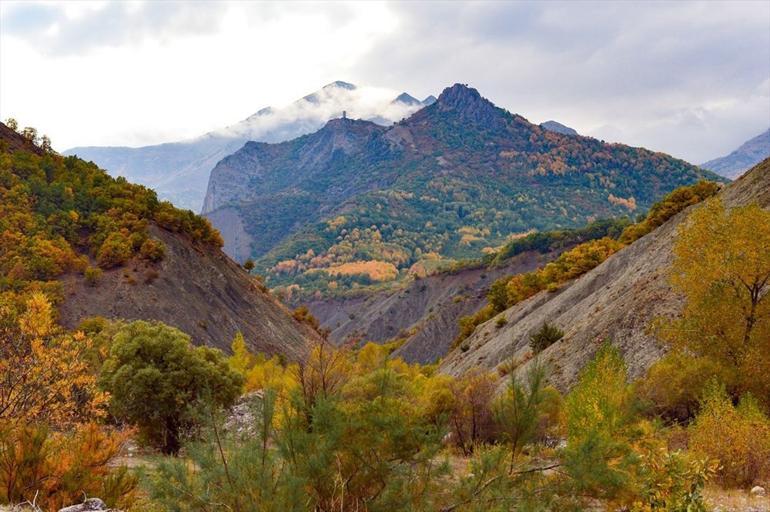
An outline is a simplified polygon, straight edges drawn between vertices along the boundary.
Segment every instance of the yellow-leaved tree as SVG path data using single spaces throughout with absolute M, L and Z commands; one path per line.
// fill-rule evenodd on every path
M 748 391 L 764 399 L 770 395 L 770 276 L 770 213 L 755 205 L 727 209 L 719 199 L 713 199 L 694 211 L 681 229 L 674 250 L 675 257 L 671 281 L 675 289 L 687 298 L 681 317 L 662 326 L 662 334 L 674 347 L 715 362 L 725 370 L 726 384 L 736 396 Z
M 67 333 L 54 324 L 51 304 L 45 293 L 33 292 L 24 300 L 10 293 L 0 298 L 0 422 L 43 422 L 56 426 L 67 426 L 84 419 L 96 419 L 102 415 L 105 395 L 97 389 L 95 376 L 88 364 L 88 353 L 93 347 L 92 341 L 81 332 Z

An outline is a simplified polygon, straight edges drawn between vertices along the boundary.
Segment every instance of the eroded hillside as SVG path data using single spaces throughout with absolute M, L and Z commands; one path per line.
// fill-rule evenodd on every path
M 650 331 L 650 324 L 657 317 L 673 316 L 679 312 L 683 301 L 670 288 L 668 277 L 673 257 L 672 251 L 678 228 L 690 210 L 685 210 L 652 232 L 616 253 L 591 271 L 553 292 L 543 291 L 501 313 L 507 321 L 502 326 L 493 319 L 479 326 L 461 347 L 451 353 L 441 364 L 441 371 L 457 376 L 476 366 L 492 369 L 511 360 L 520 362 L 515 371 L 521 374 L 531 365 L 529 336 L 546 322 L 553 323 L 564 331 L 564 337 L 542 352 L 541 358 L 550 368 L 552 381 L 563 390 L 575 382 L 579 372 L 607 339 L 619 348 L 627 364 L 632 378 L 641 376 L 646 369 L 663 354 L 664 348 Z M 732 206 L 756 203 L 765 208 L 770 207 L 770 160 L 765 160 L 737 181 L 727 186 L 720 194 L 726 204 Z

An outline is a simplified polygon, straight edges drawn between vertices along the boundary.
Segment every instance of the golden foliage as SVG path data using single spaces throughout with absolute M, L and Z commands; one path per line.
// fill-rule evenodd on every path
M 770 213 L 754 205 L 727 210 L 719 199 L 715 199 L 694 211 L 681 229 L 674 249 L 675 259 L 671 276 L 672 286 L 687 299 L 680 319 L 661 323 L 660 334 L 675 347 L 715 361 L 727 370 L 727 384 L 737 394 L 749 391 L 762 398 L 770 396 L 770 316 L 770 222 Z
M 715 381 L 711 381 L 708 385 L 701 405 L 702 409 L 690 429 L 690 449 L 694 452 L 720 460 L 719 476 L 723 484 L 731 486 L 747 486 L 770 476 L 770 419 L 760 410 L 756 401 L 749 396 L 744 396 L 739 405 L 735 407 L 724 389 Z
M 63 332 L 53 323 L 51 303 L 42 292 L 34 292 L 18 305 L 12 296 L 6 293 L 0 300 L 0 406 L 0 421 L 15 423 L 22 422 L 42 421 L 61 426 L 73 424 L 83 418 L 98 418 L 103 414 L 102 407 L 106 399 L 105 395 L 96 388 L 96 380 L 88 364 L 89 354 L 93 347 L 93 341 L 81 332 L 70 334 Z
M 371 261 L 357 261 L 336 265 L 323 270 L 332 276 L 367 275 L 372 281 L 379 282 L 390 281 L 398 277 L 398 270 L 392 263 L 381 261 L 369 260 Z

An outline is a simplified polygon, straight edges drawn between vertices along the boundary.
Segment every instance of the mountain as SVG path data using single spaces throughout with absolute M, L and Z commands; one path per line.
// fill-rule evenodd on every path
M 435 96 L 431 95 L 427 96 L 422 102 L 424 106 L 428 106 L 431 105 L 437 101 L 437 99 Z
M 541 358 L 550 368 L 550 378 L 560 389 L 565 389 L 575 382 L 579 372 L 606 340 L 610 340 L 624 356 L 631 378 L 638 378 L 664 353 L 664 348 L 648 328 L 653 319 L 663 316 L 672 316 L 680 311 L 684 300 L 673 292 L 669 284 L 669 270 L 673 261 L 673 248 L 678 229 L 691 209 L 687 209 L 674 216 L 660 227 L 611 256 L 601 264 L 556 291 L 544 291 L 515 305 L 501 313 L 504 322 L 494 319 L 480 325 L 465 342 L 442 361 L 440 370 L 451 375 L 459 375 L 476 366 L 492 369 L 511 360 L 527 361 L 530 334 L 548 321 L 564 330 L 564 337 L 542 352 Z M 765 208 L 770 208 L 770 158 L 755 167 L 735 182 L 725 187 L 720 194 L 726 205 L 735 206 L 756 203 Z M 525 362 L 516 368 L 517 374 L 523 374 L 532 363 Z
M 725 177 L 732 179 L 736 179 L 748 169 L 760 162 L 764 159 L 770 157 L 770 128 L 768 130 L 753 138 L 743 144 L 737 149 L 726 156 L 711 160 L 700 165 L 700 167 L 710 170 Z
M 331 120 L 318 132 L 279 144 L 250 143 L 218 163 L 212 171 L 203 211 L 225 237 L 225 251 L 237 259 L 257 258 L 257 270 L 267 276 L 269 286 L 291 285 L 305 293 L 334 292 L 376 283 L 386 283 L 409 273 L 415 263 L 473 258 L 506 242 L 510 237 L 527 232 L 581 226 L 597 218 L 639 213 L 672 189 L 714 174 L 663 154 L 617 144 L 607 144 L 592 138 L 553 133 L 493 105 L 474 89 L 458 84 L 444 90 L 436 102 L 388 128 L 351 118 Z
M 541 127 L 553 132 L 560 133 L 566 135 L 578 135 L 578 132 L 574 129 L 552 120 L 550 120 L 540 124 Z
M 154 189 L 162 199 L 170 200 L 179 207 L 200 211 L 210 171 L 218 161 L 242 147 L 246 141 L 281 142 L 318 130 L 329 119 L 341 116 L 344 110 L 352 117 L 369 118 L 383 125 L 390 125 L 424 106 L 405 92 L 395 99 L 388 98 L 386 91 L 354 85 L 343 81 L 335 81 L 287 106 L 279 108 L 266 107 L 234 125 L 213 131 L 189 140 L 141 147 L 77 147 L 66 150 L 64 155 L 75 155 L 94 162 L 115 176 L 119 176 Z
M 43 290 L 57 306 L 60 324 L 73 328 L 89 317 L 159 320 L 189 333 L 195 343 L 228 349 L 236 332 L 242 332 L 251 349 L 297 359 L 304 354 L 307 341 L 318 337 L 313 330 L 295 320 L 270 293 L 220 250 L 222 240 L 203 218 L 158 201 L 154 191 L 113 178 L 93 164 L 79 159 L 46 152 L 0 123 L 0 281 L 5 305 L 15 293 L 23 295 L 33 290 Z

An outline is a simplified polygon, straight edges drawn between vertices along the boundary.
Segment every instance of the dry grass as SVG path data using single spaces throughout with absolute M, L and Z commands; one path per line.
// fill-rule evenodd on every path
M 715 512 L 770 512 L 770 497 L 752 497 L 748 490 L 740 489 L 725 489 L 715 486 L 708 486 L 704 492 L 705 500 L 709 507 Z

